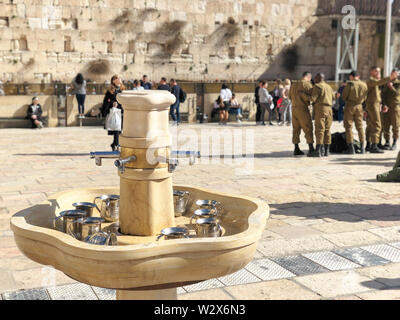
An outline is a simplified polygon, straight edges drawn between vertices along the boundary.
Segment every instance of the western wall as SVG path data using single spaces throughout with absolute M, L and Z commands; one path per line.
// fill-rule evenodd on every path
M 94 82 L 108 80 L 113 73 L 121 74 L 124 79 L 140 78 L 145 72 L 151 79 L 158 80 L 162 76 L 193 81 L 213 81 L 221 79 L 232 81 L 253 81 L 261 77 L 271 80 L 277 77 L 297 77 L 304 69 L 325 71 L 329 78 L 333 78 L 336 52 L 336 32 L 330 19 L 316 18 L 314 14 L 318 5 L 318 0 L 229 0 L 223 1 L 207 0 L 29 0 L 0 0 L 0 80 L 12 82 L 49 83 L 54 81 L 69 82 L 79 71 Z M 361 57 L 360 65 L 367 67 L 370 61 L 377 60 L 377 53 L 370 48 L 375 45 L 368 35 L 375 33 L 376 22 L 366 22 L 362 25 L 360 47 Z

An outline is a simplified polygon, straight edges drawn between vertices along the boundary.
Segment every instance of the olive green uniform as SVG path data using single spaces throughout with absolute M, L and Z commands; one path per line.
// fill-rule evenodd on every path
M 353 121 L 355 124 L 356 128 L 358 132 L 360 143 L 363 144 L 365 143 L 365 134 L 363 128 L 363 110 L 362 103 L 366 100 L 368 89 L 367 85 L 365 82 L 358 80 L 354 80 L 352 81 L 348 81 L 342 95 L 342 100 L 346 103 L 344 111 L 344 126 L 346 130 L 346 140 L 348 144 L 354 144 L 353 131 L 352 133 Z
M 313 127 L 311 115 L 308 107 L 310 104 L 311 94 L 313 89 L 312 85 L 309 81 L 301 80 L 293 83 L 290 89 L 289 94 L 289 98 L 292 102 L 292 119 L 293 133 L 292 142 L 296 145 L 300 143 L 300 138 L 301 130 L 303 130 L 305 134 L 306 140 L 308 144 L 314 144 L 313 133 Z
M 367 141 L 374 144 L 378 144 L 380 139 L 380 133 L 382 129 L 382 124 L 380 115 L 381 103 L 381 94 L 379 86 L 381 86 L 390 82 L 390 77 L 385 78 L 381 80 L 378 80 L 372 77 L 367 81 L 368 90 L 366 102 L 366 110 L 368 114 L 367 123 Z
M 331 134 L 330 130 L 332 125 L 332 121 L 333 117 L 332 108 L 334 96 L 334 93 L 331 87 L 325 82 L 320 82 L 314 86 L 312 91 L 311 100 L 314 104 L 315 120 L 315 133 L 316 141 L 317 145 L 331 145 Z
M 377 175 L 377 181 L 380 182 L 400 182 L 400 152 L 399 152 L 397 157 L 396 162 L 392 170 L 383 174 Z
M 393 134 L 393 139 L 397 141 L 399 137 L 400 115 L 400 81 L 396 79 L 393 83 L 393 88 L 385 87 L 383 91 L 383 99 L 384 104 L 388 106 L 389 110 L 387 114 L 385 130 L 384 131 L 384 136 L 386 141 L 390 141 L 390 126 L 392 126 Z

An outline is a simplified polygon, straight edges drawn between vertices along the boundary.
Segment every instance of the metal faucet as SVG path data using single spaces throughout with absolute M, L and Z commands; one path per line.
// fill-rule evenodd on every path
M 102 164 L 102 159 L 107 159 L 120 158 L 120 152 L 118 151 L 112 151 L 110 152 L 104 151 L 102 152 L 90 152 L 90 158 L 92 159 L 94 158 L 97 166 L 101 166 Z
M 117 160 L 114 163 L 117 168 L 118 168 L 121 173 L 124 173 L 125 169 L 125 164 L 136 161 L 136 155 L 135 157 L 134 155 L 129 157 Z
M 90 158 L 92 159 L 94 158 L 97 166 L 102 166 L 102 159 L 118 159 L 114 162 L 115 166 L 119 169 L 122 174 L 125 170 L 125 164 L 136 161 L 137 158 L 134 155 L 123 159 L 119 159 L 121 155 L 120 151 L 104 151 L 100 152 L 90 152 Z M 168 171 L 172 173 L 176 170 L 176 168 L 179 164 L 178 158 L 190 158 L 189 163 L 190 165 L 194 165 L 197 158 L 201 157 L 199 151 L 171 151 L 171 157 L 163 160 L 168 164 Z

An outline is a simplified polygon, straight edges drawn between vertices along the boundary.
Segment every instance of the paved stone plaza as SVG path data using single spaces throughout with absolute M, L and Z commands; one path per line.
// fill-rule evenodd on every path
M 352 157 L 345 155 L 332 155 L 329 159 L 297 158 L 292 157 L 291 127 L 256 127 L 251 124 L 234 124 L 222 127 L 215 124 L 182 125 L 178 127 L 180 144 L 195 146 L 196 134 L 200 143 L 201 133 L 216 136 L 220 133 L 242 135 L 254 143 L 254 157 L 244 163 L 242 159 L 232 159 L 232 154 L 251 153 L 251 144 L 234 144 L 232 150 L 220 152 L 230 157 L 209 157 L 217 153 L 218 141 L 206 149 L 204 141 L 198 145 L 203 157 L 194 167 L 183 163 L 174 174 L 174 184 L 185 184 L 264 199 L 269 204 L 271 214 L 253 262 L 236 274 L 178 289 L 179 299 L 280 299 L 400 299 L 400 192 L 397 184 L 376 183 L 376 175 L 388 171 L 393 165 L 398 152 L 390 151 L 382 155 L 366 154 Z M 112 138 L 100 127 L 47 128 L 42 130 L 18 129 L 2 129 L 0 133 L 0 291 L 1 299 L 115 299 L 115 292 L 78 283 L 56 270 L 35 263 L 23 256 L 16 246 L 10 228 L 10 217 L 18 211 L 41 202 L 55 192 L 84 187 L 116 186 L 120 181 L 112 161 L 103 160 L 103 167 L 97 167 L 88 155 L 90 151 L 109 150 Z M 332 132 L 344 131 L 342 125 L 335 123 Z M 302 149 L 307 150 L 303 137 Z

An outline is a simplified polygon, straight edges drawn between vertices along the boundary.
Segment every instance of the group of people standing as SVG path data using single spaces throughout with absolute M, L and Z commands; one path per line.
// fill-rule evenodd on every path
M 255 102 L 257 107 L 256 120 L 256 125 L 266 125 L 265 120 L 265 115 L 268 111 L 268 117 L 269 125 L 273 127 L 273 115 L 275 114 L 278 121 L 278 125 L 291 125 L 292 113 L 292 103 L 289 97 L 289 93 L 291 85 L 290 79 L 286 79 L 283 81 L 277 78 L 275 88 L 270 92 L 268 92 L 268 83 L 265 81 L 259 81 L 258 87 L 256 87 L 255 94 Z
M 324 74 L 320 73 L 316 75 L 313 86 L 312 81 L 312 73 L 305 72 L 301 80 L 293 84 L 289 93 L 289 97 L 293 105 L 293 144 L 295 145 L 294 156 L 305 155 L 299 148 L 301 130 L 303 130 L 309 147 L 308 156 L 313 157 L 329 156 L 329 151 L 332 140 L 330 131 L 333 119 L 332 106 L 335 98 L 343 100 L 343 119 L 346 136 L 347 149 L 344 154 L 355 154 L 353 131 L 353 122 L 358 132 L 360 143 L 360 151 L 363 155 L 367 150 L 371 153 L 384 153 L 383 149 L 395 150 L 399 134 L 400 116 L 400 83 L 398 79 L 399 73 L 395 69 L 388 78 L 381 79 L 381 69 L 374 66 L 371 70 L 371 78 L 366 82 L 361 81 L 359 73 L 355 71 L 351 72 L 349 79 L 341 89 L 335 94 L 331 86 L 326 83 Z M 316 147 L 314 150 L 313 124 L 309 107 L 312 103 L 314 110 Z M 394 140 L 391 146 L 388 126 L 392 125 Z M 365 133 L 363 127 L 363 118 L 367 117 L 367 128 Z M 385 137 L 386 143 L 383 147 L 381 141 L 382 133 Z M 382 131 L 382 122 L 382 118 L 386 129 Z M 382 94 L 382 101 L 380 86 L 384 86 Z

